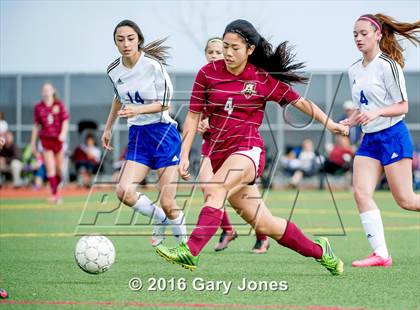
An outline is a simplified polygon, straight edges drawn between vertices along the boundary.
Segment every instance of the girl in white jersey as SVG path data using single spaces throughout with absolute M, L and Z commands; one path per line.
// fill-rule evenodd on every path
M 178 177 L 177 167 L 179 160 L 181 142 L 176 123 L 169 115 L 168 110 L 173 88 L 167 72 L 162 64 L 166 58 L 166 47 L 162 46 L 163 40 L 156 41 L 145 46 L 143 34 L 137 24 L 129 20 L 124 20 L 117 25 L 114 31 L 114 41 L 121 55 L 108 68 L 107 73 L 113 85 L 115 95 L 102 138 L 103 147 L 110 150 L 111 129 L 117 117 L 127 118 L 129 129 L 128 149 L 126 157 L 126 163 L 121 172 L 116 190 L 119 200 L 136 211 L 154 220 L 155 224 L 152 239 L 152 245 L 156 246 L 162 242 L 166 226 L 170 223 L 174 234 L 180 240 L 186 233 L 184 217 L 183 212 L 178 209 L 175 202 L 176 188 Z M 155 206 L 149 198 L 142 194 L 136 192 L 137 185 L 142 182 L 151 169 L 156 169 L 159 177 L 160 201 L 161 208 Z
M 352 265 L 356 267 L 381 266 L 386 267 L 392 266 L 392 259 L 387 250 L 380 212 L 373 198 L 373 194 L 379 178 L 384 171 L 393 196 L 400 207 L 407 210 L 420 211 L 420 196 L 414 193 L 412 188 L 412 162 L 413 148 L 409 132 L 403 120 L 404 116 L 408 111 L 408 102 L 403 71 L 404 61 L 401 47 L 395 37 L 395 33 L 406 38 L 416 45 L 419 41 L 415 34 L 420 29 L 420 22 L 412 23 L 400 23 L 383 14 L 363 15 L 356 21 L 354 28 L 354 37 L 357 48 L 363 53 L 363 58 L 352 65 L 349 70 L 349 76 L 354 104 L 358 104 L 359 108 L 350 118 L 343 121 L 346 126 L 362 125 L 364 136 L 355 158 L 353 179 L 354 189 L 354 195 L 366 235 L 373 250 L 372 254 L 365 259 L 354 261 Z

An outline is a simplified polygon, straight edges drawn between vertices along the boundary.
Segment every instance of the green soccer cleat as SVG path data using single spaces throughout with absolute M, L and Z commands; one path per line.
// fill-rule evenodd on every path
M 323 253 L 321 259 L 317 259 L 317 261 L 321 263 L 332 275 L 339 275 L 343 274 L 344 270 L 344 265 L 342 261 L 334 254 L 330 245 L 328 238 L 322 237 L 315 241 L 316 244 L 320 245 L 323 251 Z
M 199 256 L 193 256 L 188 246 L 185 242 L 181 242 L 179 245 L 173 248 L 168 248 L 160 244 L 156 248 L 157 253 L 168 261 L 174 263 L 181 265 L 183 267 L 192 271 L 196 269 L 199 261 Z

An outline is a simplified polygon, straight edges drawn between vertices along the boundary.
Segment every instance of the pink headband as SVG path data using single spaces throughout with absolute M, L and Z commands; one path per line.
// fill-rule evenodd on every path
M 372 18 L 371 18 L 367 16 L 362 16 L 357 20 L 365 20 L 371 22 L 377 29 L 378 30 L 381 32 L 382 30 L 382 28 L 378 22 Z

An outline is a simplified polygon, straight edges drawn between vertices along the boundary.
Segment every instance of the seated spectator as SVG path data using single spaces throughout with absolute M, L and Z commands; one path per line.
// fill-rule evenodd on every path
M 8 124 L 4 118 L 4 112 L 1 112 L 0 110 L 0 150 L 1 150 L 5 143 L 5 135 L 8 130 Z
M 290 187 L 295 188 L 297 187 L 304 176 L 312 176 L 319 171 L 319 166 L 317 163 L 317 157 L 314 151 L 314 146 L 312 140 L 306 138 L 302 143 L 302 148 L 299 154 L 296 159 L 293 159 L 290 163 L 289 170 L 293 172 L 291 179 L 289 183 Z
M 0 174 L 11 174 L 14 187 L 19 187 L 22 185 L 21 178 L 21 174 L 23 166 L 22 162 L 19 160 L 20 156 L 19 151 L 17 147 L 14 143 L 14 139 L 13 134 L 9 131 L 7 131 L 4 136 L 4 143 L 3 147 L 0 151 Z
M 25 184 L 32 184 L 34 190 L 39 190 L 44 186 L 44 182 L 48 181 L 46 170 L 42 154 L 42 146 L 40 142 L 34 155 L 31 144 L 26 145 L 22 152 L 22 156 L 21 158 L 23 165 L 23 175 L 25 179 Z
M 43 187 L 44 183 L 48 181 L 48 179 L 45 164 L 44 164 L 42 155 L 39 152 L 36 157 L 36 166 L 37 168 L 35 172 L 33 185 L 33 189 L 35 190 L 39 190 Z
M 92 179 L 92 175 L 98 171 L 101 157 L 101 153 L 100 149 L 96 145 L 96 140 L 93 134 L 87 134 L 84 143 L 76 148 L 72 156 L 73 161 L 75 165 L 78 176 L 79 184 L 90 188 Z
M 0 136 L 3 136 L 3 138 L 8 131 L 8 124 L 5 118 L 4 112 L 0 111 Z
M 297 148 L 291 147 L 287 147 L 285 154 L 281 156 L 280 161 L 280 166 L 285 173 L 289 176 L 293 174 L 295 169 L 298 165 L 297 155 L 300 151 L 300 147 L 295 147 Z
M 325 173 L 332 174 L 344 174 L 351 171 L 352 167 L 352 163 L 355 151 L 354 150 L 350 143 L 350 139 L 347 137 L 339 135 L 335 135 L 335 143 L 329 153 L 328 157 L 325 161 L 323 166 L 321 170 L 322 170 L 320 182 L 320 189 L 322 189 L 324 180 Z
M 335 144 L 330 152 L 328 157 L 324 164 L 323 169 L 326 173 L 334 174 L 338 171 L 345 172 L 350 170 L 352 165 L 352 161 L 354 154 L 354 150 L 351 145 L 349 138 L 341 135 L 336 135 L 335 140 Z

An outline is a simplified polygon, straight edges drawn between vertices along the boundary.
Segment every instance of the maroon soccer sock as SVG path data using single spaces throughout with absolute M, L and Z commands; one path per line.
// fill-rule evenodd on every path
M 233 227 L 232 226 L 229 218 L 227 212 L 226 208 L 224 208 L 223 215 L 221 223 L 221 227 L 223 231 L 233 231 Z
M 256 239 L 260 241 L 264 241 L 267 240 L 267 236 L 265 235 L 260 234 L 256 234 Z
M 56 178 L 57 186 L 59 186 L 62 180 L 62 177 L 60 175 L 56 175 Z
M 223 214 L 223 210 L 218 209 L 207 206 L 204 206 L 201 211 L 196 226 L 192 232 L 187 243 L 192 255 L 196 256 L 200 253 L 203 248 L 214 235 L 220 226 L 221 224 Z
M 57 186 L 58 188 L 57 180 L 56 176 L 52 176 L 54 177 L 48 177 L 49 182 L 51 189 L 53 195 L 55 196 L 57 193 Z
M 277 242 L 282 245 L 291 249 L 306 257 L 312 257 L 316 259 L 320 259 L 322 257 L 323 251 L 321 247 L 306 237 L 303 233 L 295 224 L 290 221 L 288 221 L 286 229 L 283 235 Z

